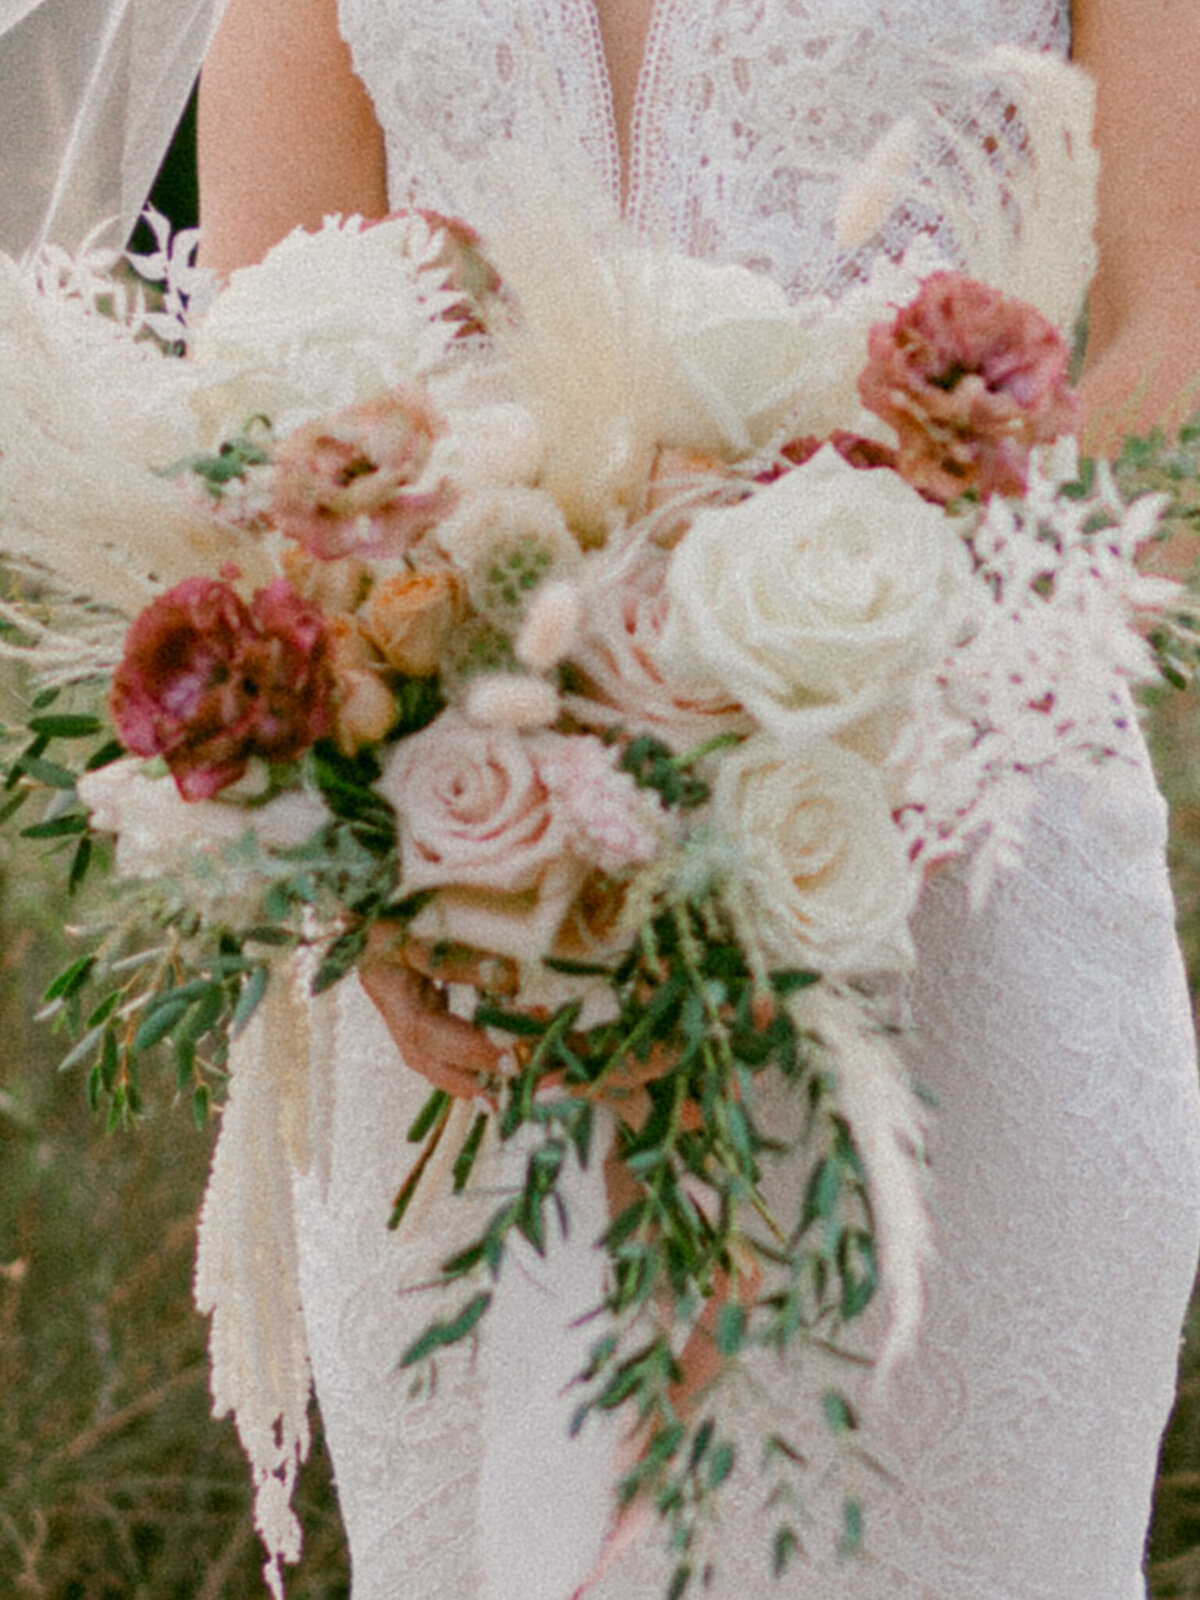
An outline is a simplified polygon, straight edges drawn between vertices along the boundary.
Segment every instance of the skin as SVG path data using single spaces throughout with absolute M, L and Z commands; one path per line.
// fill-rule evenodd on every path
M 1200 403 L 1200 208 L 1196 202 L 1196 176 L 1200 169 L 1200 115 L 1194 83 L 1200 60 L 1200 7 L 1192 0 L 1075 0 L 1073 7 L 1073 56 L 1095 76 L 1098 88 L 1096 141 L 1101 155 L 1099 271 L 1091 292 L 1088 360 L 1081 386 L 1086 444 L 1106 447 L 1123 433 L 1160 423 L 1175 425 Z

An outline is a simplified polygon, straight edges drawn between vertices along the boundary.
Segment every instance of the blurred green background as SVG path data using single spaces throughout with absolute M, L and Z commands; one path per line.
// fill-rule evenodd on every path
M 50 887 L 55 875 L 33 847 L 0 841 L 0 1155 L 0 1596 L 23 1600 L 255 1600 L 264 1595 L 247 1468 L 231 1423 L 209 1417 L 204 1324 L 190 1306 L 196 1218 L 215 1130 L 196 1132 L 186 1108 L 172 1108 L 167 1074 L 138 1132 L 107 1137 L 85 1107 L 82 1075 L 55 1073 L 59 1042 L 31 1020 L 49 977 L 64 963 L 63 906 Z M 1148 1563 L 1154 1600 L 1200 1600 L 1200 1303 L 1193 1302 L 1183 1349 L 1179 1405 L 1165 1443 Z M 1166 696 L 1151 718 L 1155 753 L 1174 816 L 1172 852 L 1181 928 L 1195 986 L 1200 978 L 1200 694 Z M 338 1600 L 349 1593 L 346 1557 L 316 1412 L 314 1446 L 295 1499 L 305 1530 L 304 1561 L 287 1575 L 289 1600 Z M 195 221 L 194 111 L 190 110 L 153 199 L 181 227 Z M 0 685 L 7 702 L 19 691 L 10 672 Z

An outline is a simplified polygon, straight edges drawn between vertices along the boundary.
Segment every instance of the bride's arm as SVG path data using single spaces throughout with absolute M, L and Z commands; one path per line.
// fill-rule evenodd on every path
M 1200 160 L 1200 107 L 1195 88 L 1200 65 L 1200 3 L 1188 0 L 1073 0 L 1073 55 L 1097 78 L 1097 141 L 1102 163 L 1100 190 L 1100 267 L 1090 298 L 1090 332 L 1082 395 L 1088 432 L 1098 443 L 1157 422 L 1176 423 L 1200 404 Z
M 383 216 L 388 210 L 384 141 L 367 92 L 353 70 L 350 53 L 338 30 L 336 0 L 231 0 L 204 67 L 200 87 L 198 138 L 203 262 L 222 273 L 260 259 L 272 245 L 298 225 L 314 228 L 330 213 Z

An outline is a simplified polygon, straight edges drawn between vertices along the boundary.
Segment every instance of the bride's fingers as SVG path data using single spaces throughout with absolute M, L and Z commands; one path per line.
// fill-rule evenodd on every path
M 484 1084 L 496 1075 L 501 1055 L 483 1031 L 448 1012 L 444 995 L 428 979 L 391 960 L 369 958 L 358 968 L 361 985 L 380 1013 L 407 1066 L 426 1078 L 430 1083 L 457 1098 L 473 1099 L 485 1091 Z
M 430 942 L 409 937 L 395 951 L 395 958 L 414 971 L 439 983 L 462 984 L 504 997 L 516 996 L 519 986 L 518 964 L 509 957 L 478 953 L 467 950 L 447 950 Z M 381 949 L 390 938 L 378 925 L 372 931 Z

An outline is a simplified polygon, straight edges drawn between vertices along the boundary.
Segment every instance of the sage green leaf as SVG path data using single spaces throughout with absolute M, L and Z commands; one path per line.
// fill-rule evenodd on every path
M 251 968 L 241 988 L 235 1007 L 231 1025 L 231 1032 L 235 1037 L 243 1031 L 253 1016 L 265 993 L 269 977 L 268 968 L 264 965 L 256 965 Z
M 472 1298 L 452 1320 L 431 1325 L 402 1355 L 399 1364 L 402 1370 L 416 1365 L 439 1349 L 453 1345 L 468 1337 L 491 1305 L 493 1297 L 491 1291 L 483 1291 Z

